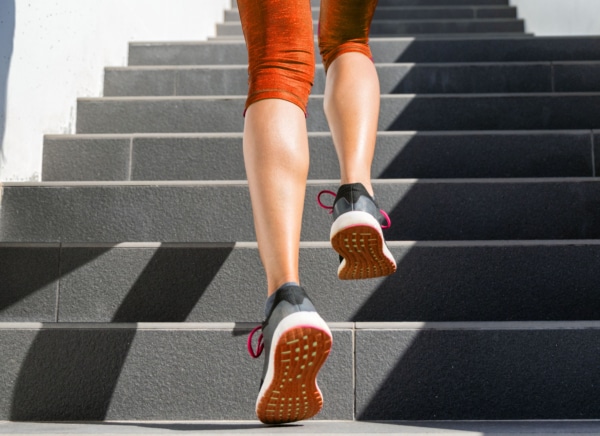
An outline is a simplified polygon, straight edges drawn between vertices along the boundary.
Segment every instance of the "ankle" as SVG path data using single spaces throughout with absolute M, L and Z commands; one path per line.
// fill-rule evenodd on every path
M 372 185 L 370 179 L 342 179 L 341 181 L 341 185 L 345 185 L 357 183 L 361 183 L 367 191 L 371 197 L 374 197 L 374 193 Z

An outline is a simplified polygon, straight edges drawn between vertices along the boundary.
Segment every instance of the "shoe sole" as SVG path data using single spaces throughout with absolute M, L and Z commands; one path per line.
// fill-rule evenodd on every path
M 317 374 L 328 357 L 332 344 L 332 338 L 330 330 L 320 316 L 315 312 L 299 312 L 284 318 L 274 333 L 267 373 L 256 403 L 256 414 L 260 421 L 267 424 L 282 424 L 307 419 L 312 417 L 319 413 L 323 406 L 323 400 L 321 392 L 317 384 Z
M 351 211 L 342 215 L 333 223 L 330 235 L 330 240 L 333 248 L 343 259 L 338 269 L 338 277 L 343 280 L 365 279 L 386 276 L 394 273 L 397 268 L 394 258 L 386 245 L 380 225 L 374 217 L 367 212 L 357 211 Z

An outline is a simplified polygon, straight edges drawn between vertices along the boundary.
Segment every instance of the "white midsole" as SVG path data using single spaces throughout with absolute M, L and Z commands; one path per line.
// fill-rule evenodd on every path
M 330 329 L 326 323 L 317 312 L 307 312 L 303 311 L 294 313 L 284 318 L 279 324 L 275 330 L 271 343 L 271 346 L 268 358 L 269 362 L 268 368 L 256 402 L 255 409 L 258 410 L 259 403 L 265 392 L 269 387 L 273 380 L 274 374 L 274 354 L 279 340 L 284 333 L 293 327 L 302 326 L 314 327 L 324 331 L 331 337 L 332 335 Z
M 383 239 L 383 235 L 380 224 L 372 215 L 367 212 L 359 211 L 351 211 L 343 214 L 333 222 L 330 233 L 330 240 L 340 231 L 348 227 L 360 225 L 368 225 L 378 231 Z
M 331 227 L 330 236 L 330 241 L 341 231 L 349 227 L 360 225 L 367 225 L 377 231 L 381 237 L 382 240 L 384 240 L 383 234 L 380 223 L 370 214 L 368 212 L 358 211 L 352 211 L 343 214 L 335 220 Z M 384 241 L 382 248 L 383 253 L 391 262 L 396 263 L 394 258 Z M 341 262 L 338 268 L 338 274 L 342 271 L 346 264 L 346 259 L 344 258 Z

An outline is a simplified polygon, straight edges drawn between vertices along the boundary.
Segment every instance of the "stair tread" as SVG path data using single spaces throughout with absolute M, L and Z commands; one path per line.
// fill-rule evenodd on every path
M 345 435 L 358 435 L 423 436 L 455 436 L 481 434 L 488 436 L 512 435 L 516 436 L 558 434 L 581 435 L 595 435 L 600 433 L 600 422 L 590 421 L 565 420 L 540 422 L 506 421 L 454 421 L 450 422 L 436 421 L 420 421 L 416 422 L 402 421 L 364 422 L 354 421 L 306 421 L 299 424 L 276 428 L 264 426 L 257 421 L 175 421 L 144 421 L 93 423 L 36 423 L 0 422 L 0 432 L 5 435 L 35 434 L 52 436 L 57 435 L 105 436 L 122 435 L 170 435 L 179 433 L 188 436 L 210 436 L 292 434 L 296 436 L 318 435 L 322 436 Z

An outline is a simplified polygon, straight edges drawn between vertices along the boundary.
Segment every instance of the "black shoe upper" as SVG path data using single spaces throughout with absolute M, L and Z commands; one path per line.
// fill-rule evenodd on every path
M 386 221 L 373 197 L 368 192 L 362 183 L 342 184 L 338 190 L 334 203 L 332 215 L 334 221 L 343 214 L 352 211 L 362 211 L 367 212 L 373 216 L 382 226 Z

